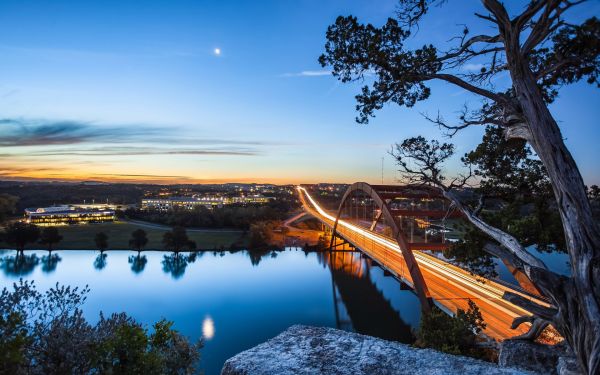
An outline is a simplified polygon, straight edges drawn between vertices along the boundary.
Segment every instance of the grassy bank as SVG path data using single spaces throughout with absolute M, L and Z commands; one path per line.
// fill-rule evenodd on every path
M 64 239 L 54 248 L 68 250 L 75 249 L 82 250 L 95 249 L 94 236 L 99 232 L 105 232 L 108 236 L 109 249 L 129 249 L 129 240 L 133 231 L 140 228 L 147 232 L 148 240 L 147 250 L 164 250 L 162 243 L 162 238 L 167 229 L 124 222 L 80 225 L 64 226 L 58 227 L 60 233 Z M 246 247 L 248 240 L 248 236 L 244 236 L 242 232 L 213 230 L 215 231 L 188 231 L 188 237 L 192 240 L 196 242 L 198 249 L 206 250 L 211 249 L 230 248 L 231 246 Z M 39 244 L 30 244 L 26 249 L 44 249 L 45 247 Z M 9 248 L 10 246 L 0 242 L 0 248 Z

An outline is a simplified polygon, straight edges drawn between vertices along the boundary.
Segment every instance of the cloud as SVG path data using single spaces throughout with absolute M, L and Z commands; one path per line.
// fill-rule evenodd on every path
M 285 73 L 280 76 L 284 77 L 307 77 L 324 76 L 328 76 L 332 74 L 332 71 L 328 70 L 308 70 L 306 71 L 302 71 L 298 73 Z
M 94 174 L 94 176 L 100 176 L 121 177 L 142 177 L 161 178 L 165 178 L 172 179 L 170 178 L 185 179 L 189 179 L 189 176 L 167 175 L 143 174 Z
M 213 155 L 222 156 L 251 156 L 260 155 L 259 151 L 253 148 L 235 147 L 219 147 L 197 148 L 179 148 L 157 147 L 137 147 L 133 146 L 123 147 L 117 147 L 109 146 L 107 147 L 71 149 L 60 149 L 32 152 L 28 153 L 28 156 L 109 156 L 126 156 L 149 155 L 202 155 L 209 156 Z M 0 156 L 5 157 L 14 155 L 8 154 L 2 154 Z
M 139 137 L 147 137 L 159 134 L 163 129 L 141 126 L 98 126 L 91 123 L 65 120 L 54 121 L 13 119 L 0 119 L 0 146 L 7 147 L 49 145 L 65 145 L 96 141 L 121 142 Z
M 477 64 L 470 63 L 463 65 L 461 68 L 462 70 L 470 72 L 480 72 L 483 67 L 484 69 L 484 64 Z
M 175 127 L 166 127 L 131 124 L 116 125 L 98 124 L 90 122 L 63 120 L 33 120 L 8 118 L 0 120 L 0 147 L 47 146 L 61 146 L 90 143 L 108 143 L 112 144 L 137 143 L 168 144 L 175 144 L 249 146 L 267 145 L 260 141 L 199 138 L 195 138 L 181 132 Z M 195 153 L 195 150 L 182 150 L 178 149 L 168 153 Z M 209 149 L 196 152 L 200 154 L 207 154 Z M 248 153 L 245 150 L 228 150 L 234 152 Z M 223 150 L 212 150 L 215 154 Z

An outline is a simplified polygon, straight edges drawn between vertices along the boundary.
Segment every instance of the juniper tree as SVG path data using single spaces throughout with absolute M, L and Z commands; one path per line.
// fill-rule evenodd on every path
M 595 16 L 577 24 L 565 18 L 569 10 L 585 1 L 551 0 L 529 0 L 520 12 L 513 14 L 498 0 L 482 0 L 473 18 L 487 24 L 490 33 L 473 35 L 466 25 L 451 49 L 443 50 L 431 44 L 412 49 L 404 45 L 417 28 L 426 29 L 425 18 L 432 6 L 451 6 L 452 2 L 436 0 L 400 0 L 396 17 L 391 18 L 381 27 L 361 23 L 353 16 L 339 17 L 327 30 L 325 52 L 319 59 L 322 66 L 330 66 L 334 75 L 343 82 L 362 80 L 372 81 L 357 96 L 358 123 L 367 123 L 374 113 L 389 102 L 408 107 L 431 97 L 430 81 L 439 81 L 465 90 L 482 99 L 479 107 L 464 109 L 455 123 L 450 123 L 440 116 L 428 118 L 452 137 L 471 126 L 489 126 L 500 131 L 505 140 L 519 140 L 532 149 L 546 173 L 563 229 L 565 247 L 570 257 L 571 277 L 564 277 L 549 270 L 543 262 L 534 256 L 512 235 L 481 219 L 478 205 L 470 206 L 460 201 L 455 192 L 470 175 L 444 180 L 440 167 L 448 146 L 426 142 L 422 139 L 405 141 L 401 146 L 400 164 L 406 175 L 420 182 L 437 186 L 465 215 L 472 224 L 494 240 L 490 249 L 523 271 L 542 293 L 552 301 L 551 307 L 537 305 L 509 293 L 504 297 L 531 311 L 534 315 L 517 318 L 515 325 L 527 321 L 532 323 L 532 336 L 550 321 L 557 328 L 574 350 L 583 369 L 588 373 L 597 373 L 600 369 L 600 231 L 594 219 L 585 186 L 577 165 L 565 144 L 559 127 L 548 106 L 557 96 L 561 87 L 583 80 L 595 86 L 599 85 L 600 22 Z M 499 91 L 491 81 L 500 74 L 507 74 L 510 80 L 508 87 Z M 461 68 L 468 64 L 482 61 L 484 66 L 477 72 L 467 72 Z M 406 158 L 420 162 L 421 168 L 411 167 Z

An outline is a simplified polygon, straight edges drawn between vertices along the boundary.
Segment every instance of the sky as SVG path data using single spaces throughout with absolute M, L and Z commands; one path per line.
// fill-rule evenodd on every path
M 367 125 L 356 124 L 355 97 L 362 83 L 341 84 L 316 62 L 324 47 L 326 30 L 338 15 L 356 15 L 360 21 L 380 25 L 398 9 L 396 0 L 366 1 L 316 0 L 208 1 L 59 1 L 1 0 L 0 5 L 0 123 L 0 179 L 95 180 L 125 182 L 182 183 L 255 182 L 259 183 L 374 182 L 395 183 L 400 178 L 389 152 L 394 143 L 415 135 L 444 139 L 438 129 L 423 118 L 422 113 L 441 114 L 451 120 L 465 103 L 478 100 L 463 90 L 441 83 L 431 83 L 432 97 L 410 109 L 389 104 Z M 581 83 L 564 88 L 551 109 L 587 184 L 600 184 L 600 126 L 600 103 L 597 88 Z M 481 10 L 478 2 L 452 2 L 451 6 L 434 8 L 408 46 L 432 43 L 443 46 L 463 29 L 461 24 L 466 23 L 475 31 L 486 28 L 473 17 L 474 10 Z M 481 139 L 483 128 L 472 128 L 453 138 L 459 156 L 474 148 Z M 572 12 L 573 21 L 600 14 L 600 3 L 591 2 Z M 457 158 L 448 163 L 446 172 L 451 175 L 461 169 Z

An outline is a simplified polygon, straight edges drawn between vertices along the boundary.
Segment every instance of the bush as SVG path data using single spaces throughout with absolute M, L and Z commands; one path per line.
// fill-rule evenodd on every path
M 37 291 L 33 282 L 21 281 L 10 291 L 5 287 L 0 296 L 0 373 L 17 374 L 86 374 L 92 373 L 127 374 L 190 374 L 194 372 L 199 358 L 200 343 L 192 344 L 171 327 L 173 323 L 163 320 L 154 324 L 152 333 L 124 313 L 104 317 L 101 313 L 99 321 L 95 326 L 86 321 L 80 308 L 85 301 L 89 288 L 79 289 L 56 285 L 43 294 Z
M 448 315 L 437 307 L 433 308 L 430 314 L 423 314 L 418 330 L 416 334 L 417 338 L 415 345 L 421 347 L 427 347 L 451 354 L 460 354 L 481 357 L 482 353 L 476 348 L 476 341 L 477 335 L 487 326 L 484 322 L 479 309 L 475 303 L 469 300 L 469 308 L 466 312 L 460 308 L 454 317 Z

